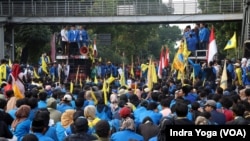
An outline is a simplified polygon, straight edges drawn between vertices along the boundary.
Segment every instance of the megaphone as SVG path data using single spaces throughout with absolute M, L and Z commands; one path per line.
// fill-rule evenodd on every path
M 80 49 L 80 54 L 82 55 L 86 55 L 88 52 L 88 48 L 86 46 L 82 46 Z

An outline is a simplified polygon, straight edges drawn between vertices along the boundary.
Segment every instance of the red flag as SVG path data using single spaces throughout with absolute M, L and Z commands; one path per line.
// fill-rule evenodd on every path
M 164 59 L 164 49 L 163 46 L 161 50 L 160 57 L 158 67 L 158 77 L 161 78 L 162 78 L 162 70 L 165 66 Z
M 51 48 L 51 55 L 50 58 L 51 56 L 51 61 L 54 62 L 55 60 L 56 51 L 55 42 L 55 34 L 53 34 L 51 38 L 50 44 Z
M 166 48 L 165 58 L 164 62 L 164 66 L 167 67 L 168 67 L 170 59 L 169 58 L 169 50 L 170 49 Z
M 212 27 L 209 40 L 209 43 L 207 55 L 207 62 L 210 63 L 208 62 L 213 61 L 214 56 L 217 52 L 217 47 L 215 37 L 214 31 L 214 27 Z
M 96 40 L 94 40 L 94 57 L 97 57 L 98 54 L 97 53 Z

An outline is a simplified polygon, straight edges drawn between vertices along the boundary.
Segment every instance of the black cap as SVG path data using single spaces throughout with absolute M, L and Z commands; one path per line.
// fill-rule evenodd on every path
M 81 116 L 77 118 L 74 123 L 75 128 L 76 132 L 83 132 L 81 131 L 87 132 L 88 130 L 88 121 L 85 117 Z

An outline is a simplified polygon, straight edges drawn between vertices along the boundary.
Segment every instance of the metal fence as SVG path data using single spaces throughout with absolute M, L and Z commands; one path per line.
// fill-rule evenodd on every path
M 145 0 L 145 2 L 137 2 L 137 0 L 132 1 L 128 0 L 113 0 L 112 2 L 103 0 L 95 0 L 95 2 L 91 2 L 94 0 L 87 2 L 73 0 L 69 1 L 58 1 L 42 0 L 36 1 L 32 0 L 28 1 L 13 1 L 9 0 L 9 2 L 0 2 L 0 16 L 24 16 L 26 17 L 39 16 L 43 17 L 50 16 L 54 17 L 59 16 L 96 16 L 123 16 L 154 15 L 159 15 L 182 14 L 206 14 L 215 13 L 219 14 L 228 13 L 243 13 L 243 4 L 241 0 L 226 0 L 228 1 L 221 0 L 213 1 L 205 0 L 199 3 L 195 0 L 194 2 L 186 2 L 188 1 L 177 2 L 163 3 L 159 0 L 159 2 L 149 2 L 149 0 Z

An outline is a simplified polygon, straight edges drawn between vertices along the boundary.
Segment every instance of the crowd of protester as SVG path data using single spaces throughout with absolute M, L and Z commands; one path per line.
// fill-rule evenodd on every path
M 205 63 L 195 63 L 191 60 L 187 60 L 194 71 L 193 74 L 178 77 L 178 71 L 170 71 L 170 67 L 163 68 L 162 75 L 153 85 L 152 89 L 148 84 L 147 65 L 136 62 L 134 66 L 113 64 L 112 62 L 96 62 L 91 67 L 91 71 L 82 83 L 75 81 L 72 90 L 69 78 L 69 68 L 67 63 L 50 62 L 45 52 L 41 57 L 38 69 L 30 65 L 19 64 L 17 60 L 10 65 L 6 59 L 1 59 L 0 72 L 1 83 L 0 106 L 0 140 L 25 141 L 76 141 L 80 140 L 89 141 L 93 140 L 106 141 L 146 141 L 167 140 L 165 137 L 167 126 L 176 125 L 249 125 L 250 121 L 250 60 L 246 58 L 238 59 L 227 59 L 220 62 L 216 60 L 207 64 Z M 185 29 L 184 36 L 187 40 L 189 50 L 193 52 L 197 49 L 204 50 L 207 45 L 209 32 L 205 24 L 200 24 L 198 29 L 191 30 L 189 26 Z M 86 38 L 72 38 L 67 35 L 61 44 L 63 49 L 70 39 L 71 46 L 76 46 L 78 40 L 83 41 L 78 48 L 88 43 Z M 227 86 L 225 89 L 220 85 L 224 63 L 226 63 L 227 79 Z M 42 61 L 46 61 L 48 73 L 44 72 Z M 67 27 L 64 27 L 60 36 L 64 36 Z M 72 34 L 79 33 L 73 31 L 75 27 L 71 26 Z M 155 73 L 159 69 L 156 62 Z M 122 83 L 122 75 L 124 75 L 125 83 Z
M 7 139 L 22 141 L 31 140 L 62 141 L 75 140 L 110 140 L 114 141 L 143 140 L 157 140 L 161 131 L 160 124 L 165 117 L 173 120 L 167 120 L 166 125 L 185 125 L 248 125 L 250 122 L 250 100 L 250 80 L 248 76 L 249 61 L 245 57 L 241 60 L 227 60 L 228 87 L 224 90 L 220 85 L 221 74 L 223 68 L 219 62 L 215 61 L 206 66 L 205 64 L 200 65 L 200 70 L 195 77 L 194 81 L 191 79 L 178 79 L 177 75 L 170 73 L 161 79 L 150 89 L 147 84 L 147 78 L 142 76 L 142 70 L 137 78 L 129 73 L 127 80 L 132 79 L 122 86 L 119 80 L 119 73 L 118 69 L 116 70 L 117 76 L 113 81 L 109 82 L 109 88 L 105 96 L 103 87 L 104 79 L 112 76 L 104 77 L 98 76 L 98 83 L 94 82 L 94 80 L 84 81 L 82 86 L 75 84 L 72 92 L 67 84 L 52 81 L 51 77 L 45 77 L 46 80 L 39 82 L 32 76 L 28 79 L 26 68 L 21 65 L 17 62 L 13 62 L 11 68 L 3 59 L 0 67 L 6 69 L 5 80 L 2 76 L 2 92 L 0 102 L 0 137 Z M 20 92 L 22 96 L 17 97 L 16 92 L 13 87 L 19 80 L 24 87 Z

